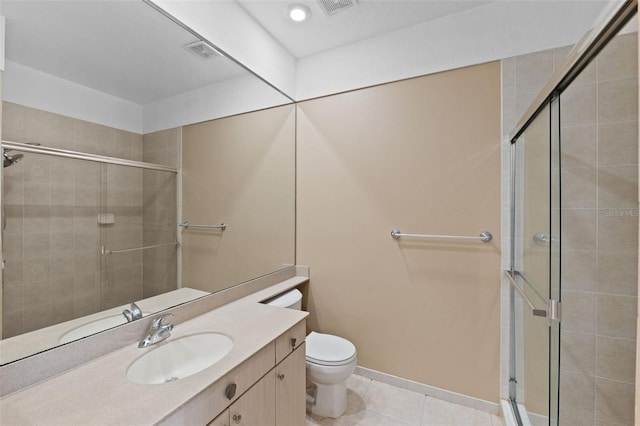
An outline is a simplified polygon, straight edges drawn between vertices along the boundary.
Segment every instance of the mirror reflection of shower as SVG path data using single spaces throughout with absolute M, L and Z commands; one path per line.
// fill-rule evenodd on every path
M 2 153 L 3 159 L 3 168 L 9 167 L 20 162 L 24 158 L 24 154 L 16 153 L 18 154 L 8 154 L 13 150 L 9 149 L 4 149 Z M 30 145 L 36 146 L 40 146 L 40 143 L 27 143 Z
M 18 163 L 20 161 L 21 161 L 24 156 L 23 154 L 15 154 L 11 155 L 7 152 L 10 150 L 5 150 L 3 153 L 3 167 L 6 167 L 5 168 Z

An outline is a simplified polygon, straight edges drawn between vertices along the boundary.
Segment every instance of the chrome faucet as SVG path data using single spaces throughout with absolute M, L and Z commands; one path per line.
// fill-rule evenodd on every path
M 127 322 L 131 322 L 138 319 L 142 318 L 142 312 L 140 308 L 133 302 L 131 302 L 131 306 L 130 309 L 124 309 L 122 313 L 123 315 L 127 320 Z
M 163 323 L 163 320 L 168 317 L 174 315 L 171 313 L 167 313 L 153 320 L 151 326 L 147 335 L 143 340 L 139 342 L 138 347 L 143 348 L 147 347 L 162 341 L 170 337 L 173 328 L 173 324 L 170 323 L 166 324 Z

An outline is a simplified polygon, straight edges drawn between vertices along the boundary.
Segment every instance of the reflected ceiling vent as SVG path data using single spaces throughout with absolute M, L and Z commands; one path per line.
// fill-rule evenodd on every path
M 204 59 L 208 59 L 208 58 L 217 56 L 221 56 L 223 55 L 212 46 L 204 41 L 200 40 L 193 43 L 188 44 L 183 47 L 188 50 L 194 54 Z
M 357 0 L 316 0 L 322 10 L 323 10 L 328 17 L 332 16 L 350 8 L 356 5 Z

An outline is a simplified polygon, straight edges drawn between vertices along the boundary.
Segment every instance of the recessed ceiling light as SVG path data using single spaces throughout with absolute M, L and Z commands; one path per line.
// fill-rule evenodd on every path
M 291 20 L 295 22 L 302 22 L 308 19 L 311 15 L 311 11 L 307 6 L 300 4 L 291 4 L 288 8 L 288 15 Z

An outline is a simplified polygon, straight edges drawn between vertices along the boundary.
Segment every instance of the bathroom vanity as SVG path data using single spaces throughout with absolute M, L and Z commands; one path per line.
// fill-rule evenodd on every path
M 46 424 L 51 425 L 87 424 L 114 425 L 132 424 L 139 425 L 221 425 L 292 426 L 305 424 L 305 360 L 306 312 L 269 306 L 259 303 L 308 279 L 296 277 L 271 286 L 184 322 L 176 324 L 171 336 L 167 340 L 143 349 L 139 349 L 136 342 L 62 374 L 8 395 L 0 400 L 0 423 L 10 425 Z M 185 337 L 203 333 L 215 333 L 227 336 L 234 342 L 231 350 L 214 364 L 196 373 L 163 383 L 155 384 L 139 384 L 127 379 L 127 371 L 133 363 L 150 352 Z

